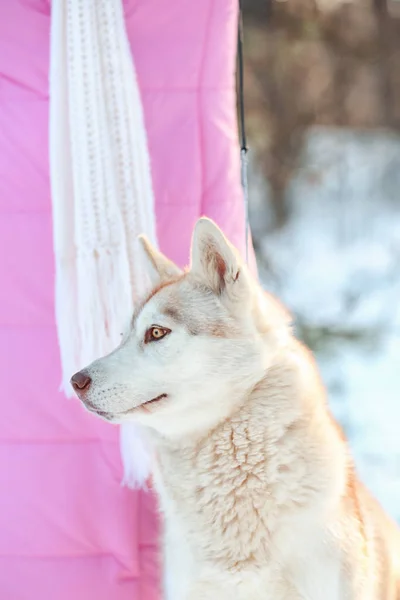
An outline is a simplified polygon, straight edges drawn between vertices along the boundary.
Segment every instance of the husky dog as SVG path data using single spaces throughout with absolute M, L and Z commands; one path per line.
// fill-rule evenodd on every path
M 113 424 L 133 420 L 145 426 L 155 450 L 154 481 L 164 516 L 164 598 L 176 600 L 400 600 L 400 537 L 397 529 L 357 479 L 344 437 L 328 410 L 325 392 L 312 356 L 292 335 L 289 314 L 273 297 L 265 293 L 251 275 L 234 248 L 210 219 L 199 219 L 193 235 L 190 269 L 184 272 L 141 238 L 155 287 L 133 316 L 129 332 L 116 350 L 73 376 L 72 383 L 79 397 L 88 410 Z

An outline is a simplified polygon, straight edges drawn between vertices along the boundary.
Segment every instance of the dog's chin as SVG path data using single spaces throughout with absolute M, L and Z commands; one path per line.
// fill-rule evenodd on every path
M 82 401 L 82 404 L 87 411 L 91 414 L 105 421 L 110 422 L 115 422 L 113 413 L 103 411 L 91 405 L 88 405 L 86 402 Z

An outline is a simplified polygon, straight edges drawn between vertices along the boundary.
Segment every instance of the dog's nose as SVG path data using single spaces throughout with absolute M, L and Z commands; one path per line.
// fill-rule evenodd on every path
M 71 379 L 71 383 L 74 389 L 78 392 L 86 391 L 88 390 L 90 386 L 92 381 L 89 375 L 84 371 L 80 371 L 73 375 Z

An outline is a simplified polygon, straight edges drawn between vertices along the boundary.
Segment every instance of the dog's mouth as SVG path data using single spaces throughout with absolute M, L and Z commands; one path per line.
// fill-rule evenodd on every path
M 168 397 L 167 394 L 163 393 L 164 394 L 161 394 L 155 398 L 143 403 L 138 407 L 136 408 L 142 408 L 147 411 L 151 411 L 153 406 L 158 404 Z M 137 409 L 132 409 L 135 410 Z
M 92 403 L 88 399 L 83 402 L 86 407 L 88 411 L 108 421 L 125 415 L 133 413 L 139 409 L 143 409 L 147 412 L 152 412 L 154 406 L 158 404 L 169 396 L 165 393 L 164 393 L 150 400 L 145 402 L 138 406 L 123 412 L 119 413 L 112 413 L 100 410 Z

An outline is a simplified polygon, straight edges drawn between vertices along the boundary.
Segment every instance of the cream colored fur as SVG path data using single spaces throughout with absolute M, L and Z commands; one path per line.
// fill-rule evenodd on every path
M 311 354 L 292 336 L 288 315 L 275 299 L 263 292 L 219 229 L 208 219 L 198 221 L 193 240 L 191 269 L 184 273 L 142 239 L 156 286 L 133 319 L 130 330 L 114 353 L 93 363 L 82 372 L 91 378 L 91 387 L 78 393 L 88 410 L 111 422 L 137 421 L 146 428 L 155 456 L 154 480 L 164 518 L 165 599 L 173 600 L 400 600 L 400 538 L 397 530 L 357 479 L 344 437 L 327 409 L 325 392 Z M 167 332 L 164 338 L 149 341 L 149 332 L 154 325 Z

